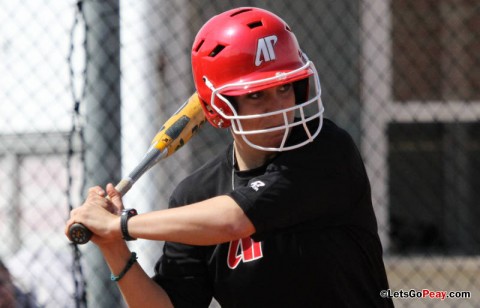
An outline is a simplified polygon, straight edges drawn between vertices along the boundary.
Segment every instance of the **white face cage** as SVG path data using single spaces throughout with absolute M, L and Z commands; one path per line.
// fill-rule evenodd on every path
M 276 76 L 249 82 L 230 83 L 217 88 L 205 77 L 203 77 L 208 87 L 212 90 L 211 103 L 212 108 L 224 118 L 231 121 L 233 133 L 241 136 L 246 143 L 253 148 L 264 151 L 286 151 L 298 148 L 308 143 L 313 141 L 320 132 L 323 122 L 323 116 L 324 108 L 321 99 L 321 89 L 319 77 L 314 65 L 311 61 L 307 61 L 307 63 L 301 67 L 286 73 L 278 73 Z M 313 76 L 314 91 L 311 98 L 304 102 L 296 102 L 295 106 L 288 108 L 261 114 L 243 115 L 238 115 L 236 110 L 228 99 L 220 93 L 232 88 L 247 88 L 252 85 L 268 84 L 277 81 L 286 80 L 290 77 L 309 68 L 313 72 Z M 284 124 L 270 128 L 254 130 L 244 130 L 241 123 L 242 120 L 258 119 L 258 118 L 274 116 L 282 113 Z M 280 130 L 284 130 L 282 141 L 278 147 L 266 147 L 261 145 L 255 144 L 248 139 L 248 135 L 263 134 Z M 292 128 L 301 124 L 306 134 L 305 140 L 301 140 L 294 144 L 285 145 Z M 225 114 L 224 110 L 215 104 L 215 97 L 217 97 L 225 103 L 232 111 L 232 115 Z M 315 128 L 313 133 L 307 125 L 308 122 L 319 118 L 318 126 Z M 295 119 L 291 122 L 287 114 L 295 111 Z

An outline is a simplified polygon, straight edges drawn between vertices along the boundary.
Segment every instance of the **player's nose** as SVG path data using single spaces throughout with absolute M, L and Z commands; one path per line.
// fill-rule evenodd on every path
M 286 108 L 289 106 L 289 101 L 283 96 L 274 91 L 273 91 L 265 95 L 264 105 L 263 103 L 265 113 L 270 112 L 272 112 Z

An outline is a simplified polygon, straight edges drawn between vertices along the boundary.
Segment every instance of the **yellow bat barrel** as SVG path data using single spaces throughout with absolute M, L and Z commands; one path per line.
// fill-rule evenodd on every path
M 205 121 L 205 116 L 203 112 L 198 95 L 196 91 L 179 109 L 176 113 L 165 122 L 160 131 L 152 140 L 151 146 L 163 152 L 166 148 L 168 151 L 165 157 L 168 157 L 176 151 L 182 146 L 196 133 L 198 129 Z

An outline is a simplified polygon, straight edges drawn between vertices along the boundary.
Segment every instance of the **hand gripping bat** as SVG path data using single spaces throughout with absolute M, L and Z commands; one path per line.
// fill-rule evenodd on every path
M 152 140 L 151 145 L 142 159 L 129 175 L 121 180 L 115 187 L 117 191 L 119 191 L 122 196 L 126 194 L 132 186 L 144 173 L 161 160 L 168 157 L 189 141 L 192 136 L 197 132 L 200 127 L 205 121 L 205 116 L 201 107 L 200 100 L 196 91 L 164 124 L 160 130 Z M 92 236 L 92 232 L 83 225 L 79 223 L 75 223 L 69 229 L 69 239 L 76 244 L 84 244 L 88 242 Z

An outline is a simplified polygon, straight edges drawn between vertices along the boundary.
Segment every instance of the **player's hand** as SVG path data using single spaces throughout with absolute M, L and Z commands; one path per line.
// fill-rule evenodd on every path
M 73 223 L 80 223 L 87 227 L 93 234 L 92 241 L 98 244 L 117 240 L 121 240 L 120 221 L 120 214 L 123 207 L 121 196 L 115 189 L 112 184 L 108 184 L 106 193 L 100 186 L 93 187 L 89 189 L 87 198 L 81 206 L 71 211 L 70 218 L 67 222 L 65 231 L 68 237 L 68 230 Z M 106 198 L 107 192 L 109 198 Z
M 108 183 L 110 184 L 107 184 L 106 189 L 108 196 L 110 202 L 107 202 L 107 207 L 106 209 L 110 212 L 117 215 L 121 215 L 121 213 L 124 207 L 123 208 L 123 203 L 121 194 L 116 190 L 112 183 Z

